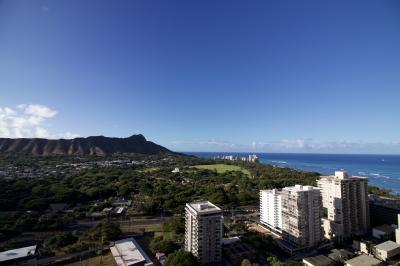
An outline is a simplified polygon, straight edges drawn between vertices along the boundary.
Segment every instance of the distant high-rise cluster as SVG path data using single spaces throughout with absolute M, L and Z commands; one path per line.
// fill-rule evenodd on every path
M 213 158 L 215 159 L 220 159 L 233 161 L 237 161 L 254 162 L 252 163 L 258 162 L 258 158 L 256 154 L 251 154 L 247 156 L 249 157 L 244 156 L 240 157 L 232 155 L 227 155 L 217 156 Z
M 357 235 L 361 235 L 367 233 L 370 227 L 369 221 L 368 188 L 368 182 L 367 178 L 361 177 L 350 177 L 345 171 L 337 171 L 334 176 L 323 176 L 317 181 L 318 187 L 296 185 L 292 187 L 286 187 L 281 190 L 274 189 L 260 191 L 260 222 L 268 227 L 282 236 L 281 247 L 291 253 L 303 249 L 310 248 L 319 244 L 325 239 L 329 240 L 333 240 L 340 243 L 345 239 Z

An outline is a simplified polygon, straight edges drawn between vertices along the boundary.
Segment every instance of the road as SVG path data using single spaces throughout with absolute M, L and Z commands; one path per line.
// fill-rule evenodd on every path
M 140 226 L 146 226 L 160 224 L 164 223 L 167 220 L 171 218 L 169 217 L 162 217 L 164 218 L 159 217 L 161 218 L 143 219 L 122 220 L 110 220 L 111 222 L 119 224 L 121 227 Z M 68 225 L 68 228 L 73 229 L 85 229 L 90 228 L 94 226 L 102 220 L 95 220 L 93 221 L 78 221 L 78 222 L 74 224 Z

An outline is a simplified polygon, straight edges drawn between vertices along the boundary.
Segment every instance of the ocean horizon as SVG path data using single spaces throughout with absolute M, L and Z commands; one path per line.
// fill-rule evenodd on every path
M 262 153 L 240 152 L 183 152 L 183 153 L 205 158 L 212 158 L 224 155 L 231 155 L 239 157 L 247 156 L 250 154 L 257 154 L 260 163 L 269 164 L 279 167 L 286 167 L 309 172 L 317 172 L 323 175 L 333 175 L 334 171 L 343 170 L 347 171 L 351 175 L 368 177 L 370 185 L 392 190 L 395 193 L 400 193 L 400 155 L 390 154 L 329 154 L 307 153 Z

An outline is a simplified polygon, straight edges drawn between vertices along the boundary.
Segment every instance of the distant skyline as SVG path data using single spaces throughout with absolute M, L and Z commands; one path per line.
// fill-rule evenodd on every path
M 400 2 L 395 0 L 368 1 L 224 1 L 93 1 L 64 0 L 56 1 L 22 1 L 0 0 L 0 137 L 26 137 L 69 138 L 94 135 L 124 137 L 140 133 L 150 140 L 175 151 L 215 151 L 337 153 L 377 153 L 400 154 Z

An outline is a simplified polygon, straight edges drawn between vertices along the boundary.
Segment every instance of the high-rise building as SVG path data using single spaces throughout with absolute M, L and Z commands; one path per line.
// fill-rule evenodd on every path
M 322 207 L 321 192 L 319 188 L 311 186 L 307 186 L 295 185 L 296 186 L 283 188 L 281 192 L 282 210 L 282 248 L 286 249 L 288 252 L 293 253 L 299 250 L 314 247 L 322 241 L 323 235 L 321 223 L 322 213 Z
M 260 190 L 260 223 L 265 225 L 271 229 L 276 231 L 281 232 L 282 228 L 282 222 L 281 197 L 280 192 L 276 188 L 271 190 Z
M 223 218 L 223 213 L 220 208 L 208 201 L 201 202 L 187 203 L 185 209 L 185 250 L 190 252 L 197 258 L 201 265 L 217 263 L 221 261 L 222 257 Z
M 368 178 L 362 177 L 349 176 L 346 171 L 336 171 L 334 176 L 322 176 L 317 182 L 322 193 L 323 219 L 322 217 L 325 238 L 341 243 L 345 239 L 357 235 L 362 235 L 368 233 L 370 226 L 368 191 Z
M 400 244 L 400 214 L 398 214 L 398 221 L 397 225 L 398 223 L 397 229 L 395 229 L 395 235 L 396 243 Z

